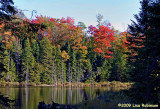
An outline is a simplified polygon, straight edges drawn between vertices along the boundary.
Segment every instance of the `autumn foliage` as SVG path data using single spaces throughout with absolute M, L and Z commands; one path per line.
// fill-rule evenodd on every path
M 47 26 L 46 28 L 42 30 L 40 28 L 39 32 L 43 37 L 47 37 L 50 41 L 52 45 L 58 46 L 58 45 L 62 47 L 64 45 L 69 42 L 72 48 L 73 49 L 77 52 L 81 54 L 81 57 L 85 58 L 85 56 L 87 53 L 87 48 L 86 46 L 82 44 L 82 40 L 84 36 L 83 37 L 83 32 L 81 27 L 75 25 L 74 23 L 74 19 L 73 19 L 70 17 L 65 18 L 63 17 L 60 19 L 53 18 L 40 16 L 37 16 L 36 19 L 35 19 L 31 21 L 30 22 L 38 24 L 43 24 Z
M 31 20 L 26 18 L 20 20 L 16 22 L 17 24 L 11 29 L 7 30 L 3 30 L 4 24 L 0 25 L 0 36 L 3 37 L 1 41 L 5 45 L 5 49 L 15 57 L 12 57 L 17 67 L 17 71 L 21 72 L 23 66 L 28 64 L 21 64 L 21 57 L 25 58 L 24 54 L 24 50 L 26 49 L 30 50 L 30 58 L 33 58 L 34 61 L 30 67 L 34 67 L 30 72 L 30 78 L 34 78 L 33 76 L 37 71 L 37 78 L 45 78 L 42 80 L 36 79 L 37 82 L 44 82 L 48 83 L 50 78 L 50 73 L 54 72 L 57 79 L 56 81 L 63 79 L 62 76 L 64 73 L 64 77 L 68 82 L 71 75 L 68 73 L 72 72 L 74 80 L 73 81 L 77 80 L 77 76 L 85 81 L 86 75 L 92 75 L 96 81 L 97 77 L 101 81 L 108 79 L 111 72 L 111 63 L 109 63 L 110 60 L 114 60 L 117 54 L 119 55 L 117 51 L 121 53 L 120 55 L 123 55 L 123 51 L 128 50 L 127 42 L 128 43 L 126 39 L 129 33 L 121 33 L 116 36 L 115 34 L 116 32 L 112 29 L 110 25 L 100 25 L 99 27 L 89 26 L 88 29 L 88 34 L 84 32 L 83 27 L 79 26 L 74 23 L 74 19 L 70 17 L 65 18 L 63 17 L 60 19 L 43 16 L 37 16 L 36 18 Z M 42 66 L 39 71 L 37 66 Z M 94 74 L 89 74 L 92 72 L 99 72 Z M 27 38 L 27 47 L 25 43 Z M 116 58 L 120 60 L 122 58 Z M 122 57 L 124 60 L 125 56 Z M 119 63 L 115 65 L 120 65 Z M 115 44 L 117 47 L 116 49 Z
M 105 58 L 108 59 L 113 57 L 111 56 L 113 53 L 114 52 L 110 51 L 110 47 L 111 49 L 112 45 L 111 43 L 116 39 L 112 36 L 114 36 L 114 32 L 113 29 L 112 31 L 110 27 L 102 25 L 97 28 L 91 25 L 90 27 L 89 25 L 89 32 L 92 36 L 94 40 L 94 42 L 95 42 L 93 46 L 94 46 L 94 51 L 101 54 L 103 53 L 105 54 Z

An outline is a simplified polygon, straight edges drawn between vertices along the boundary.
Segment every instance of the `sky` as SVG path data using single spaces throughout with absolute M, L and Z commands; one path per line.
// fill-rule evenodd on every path
M 133 16 L 135 15 L 133 14 L 138 14 L 140 6 L 139 0 L 12 0 L 14 1 L 14 5 L 19 9 L 23 10 L 27 10 L 29 11 L 24 11 L 25 15 L 29 18 L 31 18 L 32 13 L 31 15 L 32 10 L 36 10 L 38 12 L 33 15 L 41 15 L 56 18 L 68 17 L 68 16 L 74 19 L 75 19 L 75 23 L 78 23 L 79 21 L 84 22 L 87 27 L 90 25 L 92 25 L 96 26 L 97 25 L 97 21 L 96 16 L 99 12 L 102 16 L 103 14 L 103 20 L 111 23 L 112 26 L 116 29 L 120 31 L 125 31 L 127 28 L 128 24 L 131 24 L 131 20 L 135 20 Z

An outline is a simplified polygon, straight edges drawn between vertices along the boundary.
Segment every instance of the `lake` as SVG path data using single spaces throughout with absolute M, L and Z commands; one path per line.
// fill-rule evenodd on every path
M 37 109 L 38 104 L 40 101 L 44 101 L 47 104 L 51 104 L 51 101 L 53 101 L 60 104 L 71 104 L 75 105 L 77 104 L 83 108 L 88 107 L 88 109 L 93 108 L 90 106 L 96 105 L 98 109 L 100 107 L 98 106 L 104 105 L 101 107 L 102 109 L 106 106 L 116 107 L 117 106 L 119 102 L 123 102 L 127 101 L 127 100 L 124 95 L 120 93 L 120 89 L 118 88 L 100 87 L 101 88 L 96 87 L 80 88 L 61 87 L 43 86 L 37 86 L 35 87 L 31 86 L 31 87 L 24 88 L 26 87 L 1 87 L 0 90 L 0 94 L 7 96 L 12 99 L 15 99 L 16 101 L 17 109 L 18 107 L 21 109 Z

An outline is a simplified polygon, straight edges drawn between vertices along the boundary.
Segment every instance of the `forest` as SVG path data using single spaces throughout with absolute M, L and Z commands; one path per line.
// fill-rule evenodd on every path
M 155 102 L 160 99 L 160 77 L 159 73 L 160 69 L 160 52 L 159 48 L 160 44 L 159 40 L 160 30 L 160 10 L 160 0 L 141 0 L 141 7 L 138 14 L 134 15 L 136 20 L 129 25 L 127 30 L 123 32 L 117 30 L 108 22 L 103 22 L 103 15 L 99 14 L 96 15 L 97 21 L 97 26 L 92 25 L 88 27 L 82 22 L 75 24 L 74 19 L 70 17 L 54 18 L 42 15 L 38 16 L 34 19 L 30 19 L 25 16 L 22 11 L 16 9 L 13 5 L 13 1 L 11 0 L 5 3 L 5 0 L 1 0 L 2 7 L 0 10 L 0 77 L 0 83 L 7 82 L 23 82 L 28 81 L 29 83 L 44 84 L 54 84 L 70 82 L 81 82 L 85 83 L 90 82 L 118 81 L 125 82 L 135 82 L 134 86 L 130 90 L 129 96 L 133 96 L 138 95 L 138 100 L 145 102 L 152 100 Z
M 26 18 L 22 13 L 18 12 L 14 15 L 14 19 L 9 22 L 2 21 L 0 26 L 1 34 L 1 62 L 3 71 L 1 73 L 1 81 L 16 82 L 14 81 L 20 82 L 28 80 L 28 82 L 41 83 L 49 84 L 53 81 L 57 83 L 58 82 L 83 82 L 94 81 L 98 82 L 103 81 L 128 81 L 127 59 L 128 55 L 125 53 L 130 51 L 129 50 L 126 44 L 127 40 L 126 39 L 130 35 L 126 32 L 120 32 L 111 27 L 111 24 L 102 21 L 103 16 L 100 14 L 97 15 L 97 21 L 98 25 L 95 27 L 91 25 L 87 28 L 83 22 L 78 22 L 78 26 L 74 24 L 74 19 L 70 18 L 70 17 L 58 19 L 44 16 L 36 16 L 36 19 L 31 20 Z

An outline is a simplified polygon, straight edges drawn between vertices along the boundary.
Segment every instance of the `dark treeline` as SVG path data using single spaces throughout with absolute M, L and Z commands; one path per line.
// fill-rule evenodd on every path
M 159 76 L 160 70 L 160 63 L 159 65 L 160 59 L 160 48 L 159 50 L 160 42 L 159 43 L 160 37 L 160 0 L 143 0 L 140 2 L 141 6 L 139 14 L 135 14 L 136 22 L 132 21 L 132 23 L 129 27 L 129 33 L 133 36 L 127 39 L 129 42 L 133 42 L 128 45 L 129 47 L 131 44 L 135 44 L 135 46 L 129 48 L 137 54 L 134 56 L 129 58 L 128 60 L 132 60 L 130 64 L 133 66 L 133 67 L 130 73 L 132 80 L 136 82 L 132 89 L 130 89 L 130 96 L 131 96 L 137 99 L 134 100 L 138 102 L 151 103 L 159 103 L 160 97 L 160 74 Z

